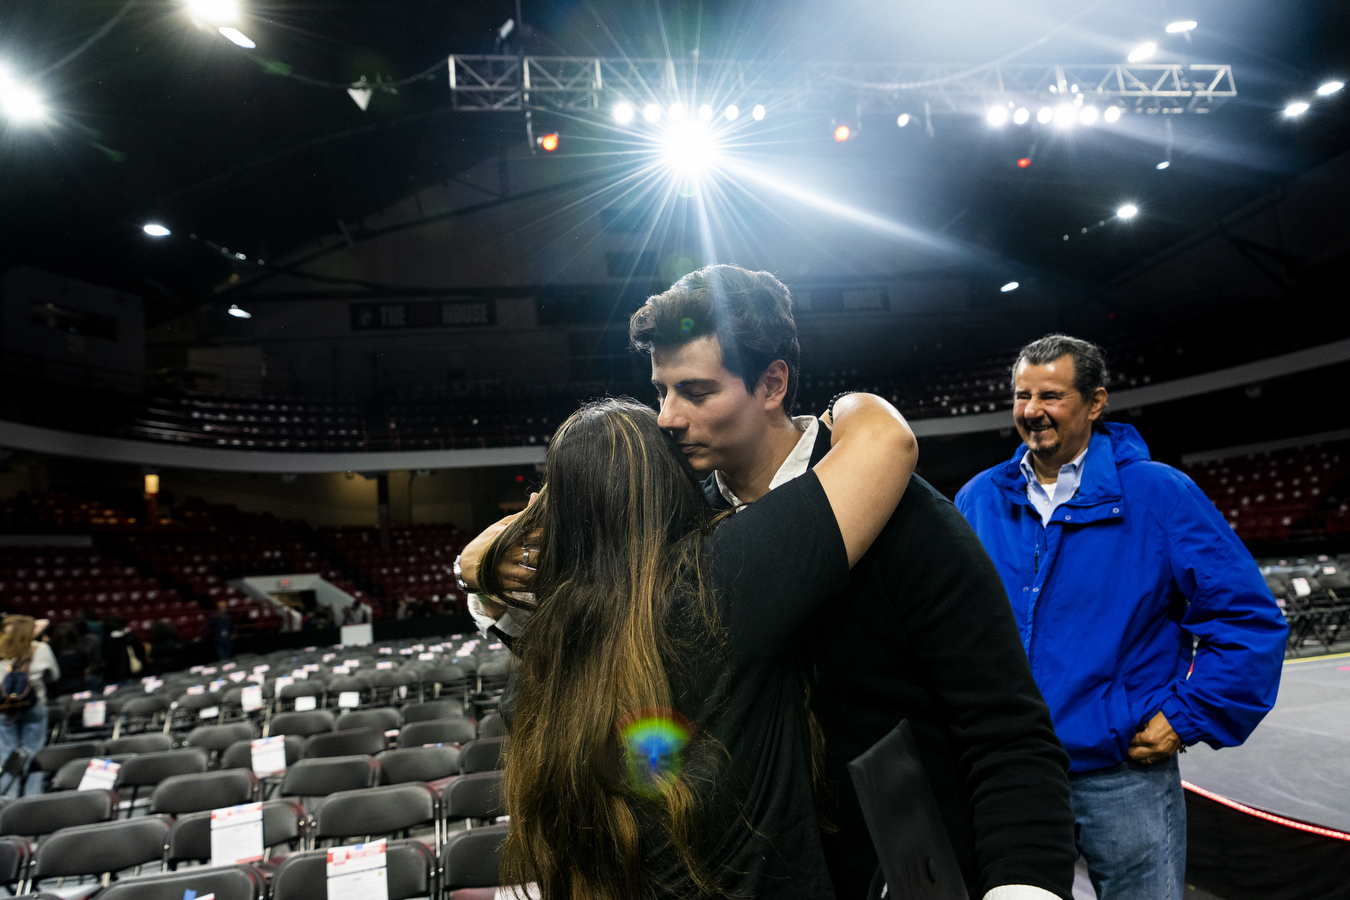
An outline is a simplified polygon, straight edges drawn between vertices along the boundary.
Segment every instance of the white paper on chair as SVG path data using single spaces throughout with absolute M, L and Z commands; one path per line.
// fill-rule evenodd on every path
M 114 786 L 121 765 L 106 759 L 91 759 L 82 777 L 77 790 L 81 791 L 102 789 L 111 790 Z
M 350 668 L 345 665 L 332 666 L 332 673 L 344 675 L 350 674 Z
M 211 706 L 213 707 L 202 708 L 198 713 L 199 720 L 214 719 L 219 717 L 220 711 L 218 706 Z
M 344 665 L 350 668 L 358 668 L 361 664 L 360 660 L 353 659 L 349 659 L 344 661 L 343 665 Z
M 266 664 L 252 666 L 252 673 L 256 674 L 265 673 L 270 670 L 270 665 Z
M 392 670 L 395 666 L 392 661 L 380 661 L 376 663 L 376 670 Z
M 263 707 L 262 687 L 257 685 L 241 688 L 241 705 L 244 712 L 251 712 L 259 710 Z
M 284 735 L 274 736 L 251 741 L 251 763 L 254 774 L 261 777 L 284 774 L 287 768 L 285 749 Z
M 258 861 L 263 857 L 262 806 L 261 802 L 217 809 L 211 811 L 211 866 L 225 866 Z
M 307 680 L 309 675 L 309 669 L 297 669 L 292 671 L 290 677 L 294 680 Z
M 103 727 L 106 723 L 106 700 L 85 702 L 82 713 L 82 721 L 85 728 Z
M 357 691 L 345 691 L 339 693 L 338 704 L 340 708 L 355 708 L 360 706 L 360 693 Z
M 428 652 L 420 652 L 418 656 L 419 661 L 426 661 L 431 660 L 435 658 L 435 654 Z
M 315 696 L 301 696 L 295 698 L 294 707 L 295 711 L 308 711 L 316 709 L 317 703 Z
M 329 848 L 327 858 L 327 895 L 330 900 L 388 900 L 388 886 L 385 839 L 369 843 L 342 847 Z
M 328 653 L 321 656 L 322 662 L 327 663 L 336 658 L 337 653 Z
M 241 671 L 230 672 L 229 679 L 230 681 L 237 684 L 243 681 L 248 677 L 248 673 Z

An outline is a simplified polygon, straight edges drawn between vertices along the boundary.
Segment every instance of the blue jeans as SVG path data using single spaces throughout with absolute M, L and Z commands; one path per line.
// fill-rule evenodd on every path
M 27 750 L 29 755 L 24 767 L 23 776 L 27 781 L 25 794 L 32 795 L 42 793 L 43 773 L 30 771 L 34 755 L 45 745 L 48 722 L 48 712 L 45 703 L 38 703 L 29 709 L 13 716 L 0 713 L 0 763 L 4 762 L 16 748 L 21 746 Z M 4 775 L 6 779 L 6 787 L 3 793 L 4 797 L 18 797 L 21 778 L 9 779 Z
M 1087 862 L 1091 879 L 1099 900 L 1183 900 L 1186 857 L 1186 810 L 1176 756 L 1150 766 L 1127 761 L 1111 768 L 1070 775 L 1071 801 L 1078 827 L 1078 847 Z

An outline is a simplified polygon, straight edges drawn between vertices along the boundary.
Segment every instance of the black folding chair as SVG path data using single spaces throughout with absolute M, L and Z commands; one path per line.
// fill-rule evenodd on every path
M 441 792 L 446 821 L 463 821 L 466 829 L 473 829 L 476 825 L 490 824 L 490 820 L 506 815 L 503 786 L 504 772 L 490 771 L 462 775 L 447 781 Z
M 221 867 L 196 867 L 175 872 L 120 882 L 109 887 L 99 895 L 99 900 L 181 900 L 185 897 L 213 895 L 216 900 L 264 900 L 267 895 L 267 886 L 263 873 L 256 867 L 249 865 L 234 865 Z
M 172 819 L 166 816 L 146 816 L 137 818 L 66 828 L 47 837 L 38 847 L 30 883 L 37 884 L 51 878 L 101 876 L 102 886 L 106 887 L 116 873 L 131 869 L 138 875 L 142 866 L 161 862 L 166 838 Z
M 185 740 L 185 746 L 205 750 L 210 756 L 210 763 L 218 767 L 221 753 L 234 743 L 243 740 L 252 740 L 256 735 L 253 725 L 245 721 L 228 724 L 206 725 L 193 729 Z
M 271 718 L 264 732 L 270 736 L 282 734 L 287 735 L 299 735 L 303 737 L 334 731 L 336 719 L 331 711 L 318 709 L 309 711 L 281 713 Z
M 306 741 L 303 754 L 305 758 L 323 758 L 364 754 L 372 756 L 382 752 L 388 748 L 388 742 L 382 730 L 375 728 L 359 728 L 355 729 L 311 735 Z
M 391 841 L 386 844 L 387 886 L 389 900 L 405 900 L 438 895 L 435 879 L 436 859 L 434 852 L 423 843 L 414 841 Z M 272 900 L 326 900 L 326 849 L 292 854 L 281 862 L 271 880 Z
M 442 836 L 441 798 L 437 791 L 426 784 L 417 782 L 334 793 L 327 797 L 315 814 L 315 823 L 311 833 L 312 842 L 332 840 L 338 843 L 357 837 L 367 841 L 374 837 L 401 834 L 409 838 L 411 829 L 429 826 L 432 830 L 432 846 L 438 852 Z
M 39 838 L 65 828 L 107 822 L 117 818 L 118 794 L 111 790 L 87 790 L 25 797 L 13 801 L 0 810 L 0 835 L 17 835 Z
M 168 778 L 177 775 L 201 774 L 207 771 L 208 758 L 205 752 L 194 748 L 133 756 L 121 764 L 115 787 L 122 792 L 131 787 L 130 798 L 127 802 L 128 817 L 132 814 L 141 788 L 153 787 Z
M 478 728 L 478 736 L 482 738 L 501 737 L 506 736 L 506 727 L 504 719 L 499 712 L 492 712 L 483 717 Z
M 376 756 L 381 764 L 384 783 L 391 784 L 418 782 L 434 783 L 460 774 L 459 749 L 452 747 L 412 747 L 386 751 Z
M 466 774 L 504 769 L 509 738 L 505 737 L 482 738 L 468 742 L 461 747 L 460 759 L 462 772 Z
M 281 782 L 280 792 L 282 797 L 298 797 L 312 811 L 322 804 L 323 800 L 335 793 L 373 787 L 379 784 L 381 777 L 380 763 L 372 756 L 353 756 L 316 759 L 302 759 L 288 768 Z
M 400 716 L 398 710 L 390 708 L 371 708 L 373 709 L 357 710 L 338 717 L 337 724 L 339 730 L 349 730 L 361 728 L 370 728 L 377 729 L 383 733 L 391 731 L 397 731 L 400 727 Z
M 275 849 L 282 846 L 292 850 L 305 846 L 309 818 L 302 805 L 290 800 L 272 800 L 262 803 L 262 823 L 264 860 L 260 867 L 265 870 Z M 178 817 L 171 828 L 167 838 L 165 862 L 172 871 L 182 862 L 209 862 L 211 853 L 211 811 L 187 813 Z
M 494 888 L 502 884 L 499 872 L 501 855 L 510 825 L 503 824 L 452 832 L 448 836 L 440 856 L 443 887 L 450 897 L 468 900 L 467 891 L 463 894 L 455 893 L 465 889 Z
M 422 703 L 405 705 L 400 712 L 401 723 L 405 725 L 415 722 L 464 717 L 464 704 L 458 700 L 437 700 Z
M 399 747 L 419 747 L 431 744 L 464 745 L 476 739 L 477 729 L 473 720 L 464 717 L 408 723 L 399 732 Z
M 259 801 L 261 794 L 261 782 L 250 769 L 227 769 L 199 774 L 172 776 L 159 783 L 151 795 L 150 812 L 174 815 L 233 806 Z
M 140 754 L 155 752 L 165 752 L 173 749 L 173 738 L 169 735 L 162 732 L 146 732 L 146 733 L 110 740 L 104 743 L 103 754 L 110 755 Z

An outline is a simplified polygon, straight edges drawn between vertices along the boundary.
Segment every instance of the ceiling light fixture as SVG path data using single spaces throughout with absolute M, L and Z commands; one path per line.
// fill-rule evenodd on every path
M 39 93 L 31 87 L 12 81 L 7 77 L 0 81 L 0 108 L 8 119 L 17 123 L 35 122 L 45 117 L 47 111 Z
M 1120 119 L 1122 112 L 1120 107 L 1116 106 L 1109 106 L 1106 110 L 1103 117 L 1108 124 L 1116 122 Z
M 221 26 L 218 30 L 221 34 L 233 43 L 246 49 L 256 49 L 256 43 L 237 29 L 229 26 Z
M 1130 219 L 1137 215 L 1138 211 L 1138 207 L 1133 204 L 1127 203 L 1118 208 L 1116 213 L 1119 218 L 1124 219 Z
M 1013 291 L 1019 288 L 1019 282 L 1015 281 L 1011 281 L 1001 286 L 1000 291 L 1006 293 Z
M 724 112 L 725 118 L 729 121 L 733 121 L 738 118 L 740 113 L 739 108 L 733 104 L 727 106 Z
M 1042 107 L 1037 114 L 1037 119 L 1040 124 L 1047 124 L 1054 118 L 1054 111 L 1049 107 Z
M 897 126 L 903 128 L 909 124 L 911 117 L 909 113 L 902 113 L 897 118 Z
M 1004 125 L 1009 121 L 1010 115 L 1006 107 L 999 105 L 988 107 L 986 114 L 986 121 L 992 127 L 1000 127 Z
M 203 23 L 215 26 L 238 24 L 240 18 L 241 10 L 238 0 L 187 0 L 186 7 L 189 15 Z
M 766 109 L 764 105 L 760 104 L 753 107 L 752 112 L 752 117 L 757 121 L 762 121 L 766 115 Z
M 1018 108 L 1013 115 L 1013 122 L 1017 125 L 1022 125 L 1027 123 L 1030 117 L 1030 113 L 1028 109 L 1024 108 Z
M 1197 21 L 1179 21 L 1170 23 L 1166 26 L 1165 31 L 1170 34 L 1189 32 L 1197 27 Z
M 713 108 L 708 104 L 704 104 L 699 107 L 698 114 L 699 121 L 710 121 L 713 117 Z
M 228 314 L 234 317 L 244 319 L 249 319 L 252 317 L 250 313 L 234 304 L 231 304 L 230 308 L 227 310 Z
M 1164 160 L 1156 164 L 1155 168 L 1158 170 L 1164 170 L 1170 167 L 1170 160 Z
M 143 233 L 153 237 L 165 237 L 171 235 L 171 230 L 161 224 L 155 223 L 148 223 L 142 226 Z
M 656 123 L 661 118 L 662 110 L 658 104 L 652 103 L 646 105 L 643 110 L 643 116 L 646 121 L 650 123 Z
M 1054 118 L 1057 125 L 1066 128 L 1074 124 L 1077 119 L 1077 111 L 1073 105 L 1068 103 L 1064 103 L 1055 108 L 1054 114 Z
M 1079 119 L 1082 124 L 1087 125 L 1091 125 L 1095 124 L 1099 116 L 1099 111 L 1097 107 L 1092 105 L 1088 105 L 1083 107 L 1079 112 Z
M 1310 104 L 1304 101 L 1295 101 L 1286 106 L 1283 112 L 1286 117 L 1296 117 L 1302 115 L 1310 108 Z
M 836 142 L 841 143 L 848 141 L 851 136 L 851 129 L 846 125 L 838 125 L 833 132 L 833 137 Z
M 612 108 L 612 115 L 615 121 L 620 124 L 627 124 L 633 121 L 635 112 L 632 105 L 626 101 L 620 101 Z
M 1320 85 L 1317 89 L 1317 94 L 1321 96 L 1327 96 L 1338 92 L 1344 88 L 1344 82 L 1333 80 Z

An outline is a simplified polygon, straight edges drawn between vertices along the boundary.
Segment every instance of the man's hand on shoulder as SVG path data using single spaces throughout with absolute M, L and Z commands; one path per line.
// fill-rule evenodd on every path
M 1162 761 L 1176 754 L 1183 747 L 1183 741 L 1170 725 L 1165 715 L 1160 711 L 1132 738 L 1128 752 L 1129 758 L 1136 762 L 1148 764 Z
M 498 573 L 504 587 L 510 591 L 531 592 L 537 563 L 538 546 L 541 536 L 537 531 L 527 537 L 527 545 L 510 547 L 503 556 L 498 568 Z M 479 569 L 487 550 L 497 538 L 521 513 L 516 513 L 503 518 L 486 529 L 465 546 L 459 557 L 461 578 L 469 589 L 475 592 L 480 592 Z M 530 502 L 538 495 L 532 493 Z

